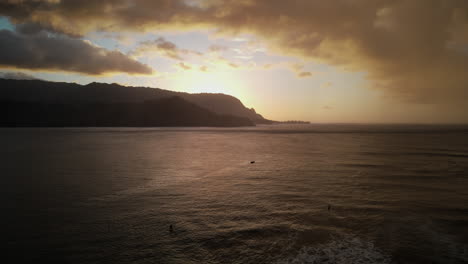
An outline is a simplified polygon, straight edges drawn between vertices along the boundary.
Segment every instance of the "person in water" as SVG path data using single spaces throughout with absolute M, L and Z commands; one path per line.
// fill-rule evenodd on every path
M 169 227 L 169 231 L 172 233 L 174 230 L 173 231 L 173 226 L 172 223 Z

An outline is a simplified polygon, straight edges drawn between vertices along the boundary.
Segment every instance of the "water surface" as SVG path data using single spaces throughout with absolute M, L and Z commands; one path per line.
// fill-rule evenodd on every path
M 8 262 L 83 263 L 441 263 L 466 263 L 468 259 L 468 128 L 460 126 L 428 126 L 295 125 L 289 126 L 264 126 L 243 129 L 179 128 L 152 129 L 126 128 L 0 129 L 2 227 Z M 175 232 L 168 231 L 171 224 Z

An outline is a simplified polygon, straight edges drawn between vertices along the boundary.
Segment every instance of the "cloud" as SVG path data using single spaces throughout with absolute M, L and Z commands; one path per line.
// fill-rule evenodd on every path
M 303 63 L 287 63 L 287 67 L 295 73 L 297 77 L 302 78 L 312 77 L 313 75 L 313 73 L 309 71 L 304 71 L 305 64 Z
M 93 45 L 88 41 L 43 33 L 32 35 L 22 35 L 6 30 L 0 30 L 0 68 L 18 68 L 34 70 L 68 71 L 96 75 L 114 72 L 123 72 L 133 74 L 151 74 L 153 69 L 132 59 L 117 51 L 110 51 Z
M 192 67 L 182 62 L 181 62 L 177 64 L 178 67 L 184 70 L 191 70 L 192 68 Z
M 259 46 L 257 42 L 252 40 L 252 41 L 242 43 L 239 47 L 230 49 L 236 54 L 235 58 L 243 60 L 249 60 L 253 59 L 257 52 L 258 53 L 262 53 L 267 52 L 265 48 L 261 46 Z
M 234 58 L 244 60 L 250 60 L 254 57 L 252 56 L 245 56 L 239 55 L 241 56 L 234 56 Z
M 332 86 L 332 83 L 330 82 L 327 82 L 323 83 L 319 86 L 322 88 L 327 88 Z
M 216 56 L 216 53 L 215 56 L 212 56 L 207 60 L 211 65 L 214 68 L 226 66 L 232 68 L 240 68 L 241 66 L 240 64 L 236 63 L 225 57 L 221 56 Z M 245 66 L 246 65 L 241 65 L 243 66 Z M 211 55 L 213 55 L 212 53 Z
M 139 56 L 145 53 L 154 52 L 166 57 L 176 60 L 183 60 L 185 55 L 195 54 L 201 57 L 202 53 L 196 51 L 185 49 L 178 48 L 177 45 L 161 37 L 154 40 L 140 42 L 138 46 L 130 53 L 134 56 Z
M 162 25 L 175 28 L 178 23 L 187 23 L 195 22 L 190 17 L 194 10 L 199 10 L 199 7 L 192 5 L 187 5 L 184 0 L 140 0 L 134 1 L 130 0 L 103 0 L 99 1 L 91 0 L 56 0 L 52 1 L 48 0 L 10 0 L 0 2 L 0 14 L 10 17 L 13 23 L 18 24 L 23 24 L 30 23 L 35 24 L 36 30 L 40 28 L 50 31 L 67 34 L 72 36 L 81 37 L 87 32 L 98 31 L 106 32 L 115 31 L 143 31 L 150 28 L 154 29 L 158 28 Z
M 274 51 L 284 54 L 294 55 L 305 60 L 312 60 L 333 65 L 345 71 L 361 71 L 366 73 L 374 88 L 384 89 L 388 95 L 418 103 L 437 103 L 466 102 L 468 98 L 468 75 L 463 73 L 468 71 L 468 45 L 464 44 L 465 52 L 447 47 L 447 43 L 461 43 L 468 35 L 468 31 L 464 30 L 468 24 L 468 1 L 411 0 L 393 1 L 351 1 L 347 0 L 331 1 L 295 1 L 294 5 L 281 1 L 239 1 L 220 4 L 214 0 L 212 7 L 222 16 L 217 19 L 217 26 L 226 30 L 248 31 L 266 40 Z
M 312 75 L 312 73 L 310 72 L 300 72 L 298 75 L 298 77 L 303 78 L 307 77 L 311 77 Z
M 170 29 L 216 28 L 221 33 L 237 36 L 241 33 L 251 34 L 268 43 L 269 49 L 281 54 L 333 65 L 343 70 L 365 72 L 373 87 L 386 91 L 388 95 L 419 103 L 459 103 L 468 101 L 468 30 L 468 1 L 452 0 L 363 0 L 359 1 L 347 0 L 325 1 L 295 0 L 293 4 L 283 0 L 203 0 L 190 4 L 185 0 L 132 1 L 128 0 L 79 1 L 67 0 L 55 1 L 24 0 L 20 1 L 4 1 L 0 3 L 0 14 L 10 17 L 14 24 L 33 23 L 38 27 L 75 36 L 79 36 L 91 31 L 118 31 L 122 30 L 139 31 Z
M 21 72 L 0 72 L 0 78 L 4 79 L 23 80 L 39 80 L 39 78 L 37 78 L 32 75 Z
M 228 47 L 220 45 L 214 44 L 215 45 L 210 45 L 208 49 L 211 52 L 218 52 L 225 51 L 229 48 Z
M 199 70 L 203 72 L 208 72 L 208 70 L 207 66 L 201 66 L 200 65 Z

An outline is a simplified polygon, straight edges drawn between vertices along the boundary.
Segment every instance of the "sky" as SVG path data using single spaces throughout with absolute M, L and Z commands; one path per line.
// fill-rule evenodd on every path
M 302 120 L 319 123 L 468 123 L 468 1 L 457 0 L 257 0 L 32 0 L 0 0 L 0 71 L 3 76 L 11 78 L 30 78 L 86 84 L 92 82 L 118 83 L 122 85 L 156 87 L 169 90 L 197 93 L 225 93 L 239 98 L 248 109 L 252 107 L 266 118 L 274 120 Z

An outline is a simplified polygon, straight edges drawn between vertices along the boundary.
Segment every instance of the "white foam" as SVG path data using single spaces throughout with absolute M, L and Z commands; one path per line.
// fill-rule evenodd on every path
M 278 263 L 299 264 L 303 263 L 314 264 L 330 263 L 337 264 L 347 264 L 351 263 L 356 264 L 366 263 L 367 264 L 382 264 L 391 263 L 391 258 L 383 253 L 375 247 L 372 242 L 366 241 L 354 236 L 346 236 L 342 237 L 335 237 L 328 243 L 312 247 L 303 247 L 295 257 L 278 262 Z

